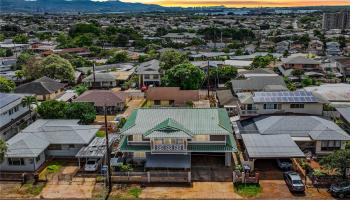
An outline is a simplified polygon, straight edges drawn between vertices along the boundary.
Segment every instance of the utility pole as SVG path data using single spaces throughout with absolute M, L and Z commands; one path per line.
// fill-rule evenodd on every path
M 106 197 L 105 195 L 105 200 L 107 200 L 112 189 L 111 173 L 110 158 L 109 141 L 108 133 L 107 118 L 107 112 L 106 105 L 104 105 L 104 109 L 105 127 L 105 131 L 106 149 L 106 155 L 107 173 L 107 183 L 108 191 Z
M 207 92 L 208 100 L 210 95 L 209 93 L 210 91 L 210 86 L 209 75 L 210 65 L 208 57 L 207 58 Z
M 93 65 L 93 83 L 92 87 L 94 88 L 96 84 L 95 81 L 96 83 L 95 70 L 95 62 Z

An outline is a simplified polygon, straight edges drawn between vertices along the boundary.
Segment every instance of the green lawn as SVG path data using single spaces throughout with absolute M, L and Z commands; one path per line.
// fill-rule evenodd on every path
M 100 131 L 102 130 L 98 131 L 96 134 L 96 137 L 105 137 L 105 131 Z
M 141 193 L 142 189 L 141 191 L 141 188 L 137 187 L 133 187 L 129 189 L 128 193 L 135 198 L 138 198 Z
M 53 161 L 55 162 L 51 162 L 47 167 L 47 172 L 50 173 L 55 173 L 59 172 L 61 168 L 64 163 L 63 161 Z
M 259 184 L 255 184 L 247 183 L 248 184 L 240 183 L 236 183 L 234 184 L 235 190 L 235 192 L 240 195 L 244 197 L 255 197 L 259 195 L 262 191 L 262 189 L 260 185 Z
M 28 194 L 35 196 L 39 195 L 45 186 L 45 183 L 44 182 L 40 182 L 36 184 L 35 185 L 31 183 L 24 184 L 23 186 Z

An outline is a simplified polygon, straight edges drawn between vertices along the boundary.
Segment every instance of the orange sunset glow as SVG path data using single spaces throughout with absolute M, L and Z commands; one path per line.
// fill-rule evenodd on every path
M 158 4 L 163 6 L 167 6 L 172 7 L 170 6 L 183 7 L 189 7 L 212 6 L 216 6 L 237 7 L 287 7 L 310 6 L 333 6 L 346 5 L 350 5 L 350 0 L 121 0 L 127 2 L 137 2 L 149 4 Z

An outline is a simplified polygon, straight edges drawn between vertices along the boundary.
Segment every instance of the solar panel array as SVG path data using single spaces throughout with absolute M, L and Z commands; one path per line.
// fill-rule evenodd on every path
M 282 91 L 280 92 L 255 92 L 253 98 L 254 102 L 257 103 L 266 103 L 264 102 L 273 103 L 283 102 L 290 103 L 311 103 L 318 102 L 316 97 L 311 93 L 313 92 L 305 91 L 292 91 L 294 92 L 288 91 Z

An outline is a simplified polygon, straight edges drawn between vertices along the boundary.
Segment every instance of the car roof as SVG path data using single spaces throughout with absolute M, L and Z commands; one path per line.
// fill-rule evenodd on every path
M 292 180 L 301 180 L 301 178 L 299 174 L 295 172 L 292 172 L 288 173 L 288 174 Z

